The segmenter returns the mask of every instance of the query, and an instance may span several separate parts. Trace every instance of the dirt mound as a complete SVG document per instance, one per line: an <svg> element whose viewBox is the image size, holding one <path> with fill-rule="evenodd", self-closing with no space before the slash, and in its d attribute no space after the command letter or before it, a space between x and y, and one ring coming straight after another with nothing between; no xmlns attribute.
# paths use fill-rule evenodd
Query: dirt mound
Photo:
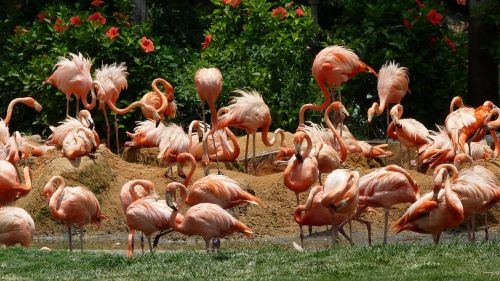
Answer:
<svg viewBox="0 0 500 281"><path fill-rule="evenodd" d="M127 230L120 204L119 193L123 184L132 179L146 179L154 182L158 193L163 197L165 187L171 180L163 176L166 168L157 166L156 162L157 148L139 149L128 149L122 154L123 158L110 152L107 148L100 146L95 159L84 157L74 161L64 158L59 150L53 150L38 158L31 158L26 164L33 169L33 190L25 197L17 201L15 205L24 208L31 214L35 221L38 234L55 235L60 235L62 227L60 223L54 221L51 217L47 207L47 203L40 195L44 186L53 175L62 175L69 186L83 185L88 187L96 193L104 213L108 216L109 220L104 221L100 230L94 227L86 227L89 233L125 234ZM229 212L253 229L256 237L277 237L294 235L298 229L292 218L292 213L295 207L295 195L283 185L283 165L275 165L272 161L272 152L276 150L278 145L270 148L263 145L258 134L256 147L257 154L268 155L270 160L260 161L258 176L241 173L241 165L236 162L223 165L223 173L238 182L241 187L261 198L265 205L261 206L246 205L235 208ZM345 168L356 169L362 175L366 174L373 170L378 164L370 163L362 155L352 154L345 163ZM411 174L420 186L422 194L431 190L432 186L432 173L423 174L410 169ZM383 210L365 215L374 223L373 227L374 231L383 231ZM498 160L479 162L495 173L500 181L500 168ZM390 218L392 224L409 206L402 204L391 209ZM202 169L199 165L194 176L193 182L203 176ZM497 219L500 214L499 209L493 209L490 213ZM239 141L244 153L245 137L240 137ZM307 196L304 192L301 196L301 201L305 202ZM490 223L498 223L498 221L490 216ZM360 224L354 224L354 229L361 229ZM211 173L215 172L215 165L211 164Z"/></svg>

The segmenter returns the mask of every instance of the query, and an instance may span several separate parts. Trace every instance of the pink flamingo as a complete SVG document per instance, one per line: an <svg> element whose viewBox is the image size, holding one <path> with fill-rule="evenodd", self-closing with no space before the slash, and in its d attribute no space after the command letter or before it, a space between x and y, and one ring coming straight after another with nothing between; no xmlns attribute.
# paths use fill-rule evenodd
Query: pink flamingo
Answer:
<svg viewBox="0 0 500 281"><path fill-rule="evenodd" d="M32 185L31 178L31 172L28 166L24 168L24 175L25 185L23 186L20 184L17 171L13 164L9 162L4 160L0 160L0 207L5 206L26 195L30 192Z"/></svg>
<svg viewBox="0 0 500 281"><path fill-rule="evenodd" d="M215 145L212 146L213 139L208 139L209 155L209 159L212 161L216 161L216 158L222 161L232 161L236 160L240 152L240 148L236 137L229 128L225 127L222 132L222 129L214 133L215 141ZM189 148L190 153L194 156L196 160L201 160L203 153L203 144L202 139L204 134L201 128L200 121L195 120L190 123L188 132ZM233 146L231 147L226 137L229 137ZM195 136L192 134L194 128L197 131Z"/></svg>
<svg viewBox="0 0 500 281"><path fill-rule="evenodd" d="M353 51L342 46L330 46L325 48L317 54L313 62L312 69L312 74L314 77L316 82L324 94L325 101L320 105L306 104L301 107L299 114L299 129L303 128L304 124L304 114L306 110L311 109L317 111L322 111L330 104L331 98L331 94L327 87L335 86L336 88L340 88L342 84L360 72L364 71L372 73L377 77L377 73L369 66L360 60L358 56ZM341 100L341 96L339 96L339 100Z"/></svg>
<svg viewBox="0 0 500 281"><path fill-rule="evenodd" d="M181 196L183 199L183 203L193 206L202 203L211 203L216 204L225 209L231 208L244 203L249 203L258 205L262 204L260 199L245 191L238 185L238 183L229 177L224 175L209 175L199 179L193 183L189 190L185 187L189 184L196 169L196 160L190 153L181 153L177 158L177 163L182 167L189 160L191 164L191 168L183 184L180 188ZM179 209L182 205L182 202L179 206Z"/></svg>
<svg viewBox="0 0 500 281"><path fill-rule="evenodd" d="M3 121L0 117L0 122L3 122L7 128L9 124L11 119L14 107L16 104L21 103L25 104L26 106L34 108L39 113L42 109L42 107L36 100L31 97L25 97L23 98L16 98L11 101L8 106L6 115Z"/></svg>
<svg viewBox="0 0 500 281"><path fill-rule="evenodd" d="M383 65L379 71L378 82L377 87L380 103L374 102L372 106L368 111L368 121L370 124L375 114L376 115L380 115L386 108L387 118L387 126L389 126L389 110L388 106L391 104L399 104L407 92L409 92L409 78L408 69L405 67L400 67L396 62L388 62Z"/></svg>
<svg viewBox="0 0 500 281"><path fill-rule="evenodd" d="M96 141L95 135L93 131L89 129L85 128L77 128L72 130L67 133L63 140L62 147L62 151L64 156L71 160L75 160L76 158L81 157L92 154L96 151L98 145Z"/></svg>
<svg viewBox="0 0 500 281"><path fill-rule="evenodd" d="M159 138L156 142L159 142L159 149L160 151L157 158L162 162L167 164L167 166L171 168L171 165L176 161L178 154L185 152L189 152L189 141L187 135L181 127L175 124L169 124L166 128L161 131Z"/></svg>
<svg viewBox="0 0 500 281"><path fill-rule="evenodd" d="M174 100L174 95L173 88L169 82L161 78L157 78L153 80L152 85L153 92L149 92L141 98L141 102L142 102L155 108L157 113L160 117L161 120L164 120L165 116L174 117L176 113L177 109L176 104ZM149 111L142 110L144 115L148 119L154 119L155 117L148 112ZM165 88L165 93L159 90L157 84L159 83Z"/></svg>
<svg viewBox="0 0 500 281"><path fill-rule="evenodd" d="M347 216L348 220L350 221L355 211L358 204L358 192L359 188L358 184L359 178L359 173L356 171L351 171L344 169L337 169L330 173L327 178L323 187L323 196L321 203L324 207L328 208L331 213L332 217L335 217L335 213L339 213ZM332 243L337 245L338 241L337 239L338 233L338 226L334 220L332 220ZM352 233L349 234L350 239L352 242Z"/></svg>
<svg viewBox="0 0 500 281"><path fill-rule="evenodd" d="M416 148L418 154L418 149L429 142L429 132L425 126L421 123L414 119L409 118L401 119L403 112L403 105L397 104L390 110L390 114L392 121L387 129L387 133L388 137L399 141L401 145L405 146L408 156L408 164L410 167L410 148ZM417 162L417 169L419 165Z"/></svg>
<svg viewBox="0 0 500 281"><path fill-rule="evenodd" d="M255 157L255 135L258 129L262 129L262 141L267 146L273 146L276 141L276 136L275 134L271 140L268 139L268 134L271 123L271 115L268 107L264 102L261 95L257 91L253 90L248 91L240 89L233 91L241 96L233 97L231 105L220 109L219 112L226 112L218 118L217 122L213 124L209 132L203 136L204 148L204 154L202 159L205 175L208 175L208 144L207 142L208 136L219 130L229 126L246 130L247 134L245 153L245 173L248 169L248 154L249 134L253 134L253 157ZM255 173L255 162L253 162Z"/></svg>
<svg viewBox="0 0 500 281"><path fill-rule="evenodd" d="M172 209L166 205L164 200L159 200L154 191L154 188L149 181L137 181L128 183L128 191L124 191L125 186L123 186L122 191L130 196L131 202L126 209L126 222L129 229L128 244L128 257L133 256L134 246L134 240L133 238L136 230L141 231L147 238L150 252L152 252L160 237L168 233L171 226L170 216L172 211ZM142 197L137 193L136 188L139 185L153 191L148 196ZM154 242L154 247L151 243L151 235L157 232L162 232L157 235Z"/></svg>
<svg viewBox="0 0 500 281"><path fill-rule="evenodd" d="M9 206L0 208L0 244L3 244L7 246L12 246L18 244L18 243L27 248L31 243L34 235L35 230L35 226L34 222L32 218L24 209L16 207L10 207Z"/></svg>
<svg viewBox="0 0 500 281"><path fill-rule="evenodd" d="M420 197L420 193L418 185L407 171L396 165L390 165L376 170L362 177L359 181L359 209L362 210L368 207L380 207L384 208L384 236L383 245L387 244L387 237L389 210L393 205L404 203L414 203Z"/></svg>
<svg viewBox="0 0 500 281"><path fill-rule="evenodd" d="M125 147L159 147L160 136L161 132L165 129L165 125L161 122L157 126L156 122L149 120L143 121L136 121L136 125L137 125L134 129L134 133L126 132L127 136L132 139L124 144Z"/></svg>
<svg viewBox="0 0 500 281"><path fill-rule="evenodd" d="M219 239L230 235L236 232L242 232L247 238L251 238L253 233L251 229L247 226L233 217L225 210L218 205L210 203L201 203L191 207L187 210L184 216L178 214L178 210L172 201L171 193L167 193L166 199L167 205L173 209L173 211L170 216L171 228L176 231L189 236L198 235L204 239L208 253L209 249L210 241L214 240L219 242L212 242L212 250L218 251L220 246L220 242ZM176 183L169 183L178 186L182 184ZM172 188L166 187L172 190L176 190Z"/></svg>
<svg viewBox="0 0 500 281"><path fill-rule="evenodd" d="M94 122L89 111L87 110L81 110L78 114L77 119L68 116L64 121L58 122L62 125L56 127L52 126L49 127L52 132L45 144L48 145L62 146L64 139L69 132L76 129L82 128L91 130L94 135L95 142L99 144L99 138L96 131L94 129Z"/></svg>
<svg viewBox="0 0 500 281"><path fill-rule="evenodd" d="M43 190L44 197L49 200L49 210L54 219L61 221L68 227L68 234L70 251L73 251L71 228L72 225L76 224L80 229L80 241L81 251L83 251L83 226L90 223L95 224L99 227L102 219L107 218L101 211L100 205L95 195L85 187L80 186L72 187L67 187L64 180L61 176L53 176L47 183ZM58 189L54 192L55 186Z"/></svg>
<svg viewBox="0 0 500 281"><path fill-rule="evenodd" d="M488 240L487 211L500 201L500 190L496 183L496 176L484 167L479 165L475 165L470 168L463 169L459 172L457 168L463 162L467 161L473 164L473 160L468 155L461 153L455 157L455 165L447 164L440 164L436 169L446 168L452 175L451 180L451 190L456 193L460 200L463 206L464 218L468 220L469 238L472 241L475 237L474 228L475 230L475 215L485 213L485 239Z"/></svg>
<svg viewBox="0 0 500 281"><path fill-rule="evenodd" d="M495 158L499 156L500 152L500 142L498 139L496 132L500 126L500 109L499 109L495 107L491 110L486 119L485 122L486 129L489 130L492 137L493 141L495 144L495 148L493 153L493 157ZM490 120L492 119L495 114L497 117L494 121Z"/></svg>
<svg viewBox="0 0 500 281"><path fill-rule="evenodd" d="M392 227L397 234L405 230L409 230L419 233L427 233L432 234L434 243L438 243L443 230L457 227L464 219L464 211L463 206L458 196L451 188L451 183L446 168L442 168L434 171L434 186L433 191L421 196L416 202L412 204L398 221ZM442 188L444 178L445 180L445 186L444 191Z"/></svg>
<svg viewBox="0 0 500 281"><path fill-rule="evenodd" d="M151 195L155 194L154 183L148 180L136 179L137 180L132 180L125 183L122 187L119 195L122 208L125 213L130 204L136 200L133 198L131 190L134 191L138 198L142 198Z"/></svg>
<svg viewBox="0 0 500 281"><path fill-rule="evenodd" d="M217 121L217 111L215 103L221 92L222 91L223 79L222 75L219 69L215 68L201 68L196 71L194 78L195 87L202 104L202 110L203 122L205 122L205 116L204 103L207 102L211 113L211 121L212 127Z"/></svg>
<svg viewBox="0 0 500 281"><path fill-rule="evenodd" d="M56 87L66 95L67 102L66 115L69 116L69 103L72 94L75 94L77 100L76 105L76 112L79 112L79 100L82 99L83 104L86 109L91 110L96 106L96 97L94 91L94 84L90 72L92 64L91 59L83 57L81 53L77 54L69 53L70 59L63 57L59 57L56 65L55 66L56 69L52 75L43 82L43 84L50 84ZM91 92L91 103L89 104L87 100L87 96L89 91Z"/></svg>

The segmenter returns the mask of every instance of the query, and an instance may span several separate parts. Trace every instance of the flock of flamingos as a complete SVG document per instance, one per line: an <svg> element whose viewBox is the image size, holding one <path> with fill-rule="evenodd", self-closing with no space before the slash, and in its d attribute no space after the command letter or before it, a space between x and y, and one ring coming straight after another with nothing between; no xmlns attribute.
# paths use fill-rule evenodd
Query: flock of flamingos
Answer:
<svg viewBox="0 0 500 281"><path fill-rule="evenodd" d="M339 242L338 231L352 244L352 237L344 232L343 226L353 220L366 224L371 245L371 223L359 217L370 208L385 208L384 245L387 241L389 208L398 203L413 203L392 227L396 233L406 230L431 234L437 244L443 230L454 228L467 219L470 240L474 239L474 217L494 207L500 199L500 191L495 175L484 167L474 164L474 160L496 158L500 151L496 131L500 126L500 109L488 101L476 108L464 106L459 96L454 98L443 126L432 132L415 119L403 118L402 99L409 90L408 69L390 61L377 72L360 60L354 52L342 46L330 46L318 53L312 65L312 73L325 98L321 105L305 104L300 110L298 127L293 137L293 145L287 145L282 129L270 133L271 115L260 94L252 90L238 90L230 105L216 110L216 100L222 89L223 75L217 68L199 69L193 79L202 105L203 121L195 120L190 124L188 134L179 126L160 122L167 116L175 116L176 108L172 86L162 78L155 79L152 84L153 91L125 108L117 108L115 104L122 90L128 87L125 63L104 65L91 76L91 60L79 54L69 54L69 58L61 57L54 68L54 72L44 83L56 87L67 96L67 117L58 127L51 127L52 134L43 146L36 146L27 142L19 132L10 134L8 126L14 105L21 102L39 111L43 109L32 97L18 98L9 103L7 116L0 123L0 226L0 244L30 246L34 233L34 221L25 210L7 206L31 190L31 173L29 167L24 168L25 186L20 183L16 162L32 155L36 156L53 147L61 147L63 156L72 159L94 154L100 142L90 112L97 104L105 117L108 148L110 140L110 126L106 112L106 107L116 114L124 114L139 106L147 120L139 123L124 146L159 147L159 159L171 166L175 164L184 183L172 182L166 186L166 200L160 200L151 181L139 179L128 182L121 189L120 197L128 230L128 255L133 256L135 231L141 231L146 237L151 251L153 233L155 246L161 236L171 231L200 236L204 239L207 251L218 251L221 239L238 231L248 237L252 236L252 229L232 216L225 210L241 204L264 204L261 200L245 191L231 178L221 174L209 174L208 162L235 160L241 151L229 126L246 130L245 169L247 173L249 134L253 135L253 153L255 157L255 135L260 128L265 146L274 146L279 135L281 143L276 159L288 162L283 175L285 186L297 195L297 206L292 217L300 226L301 246L295 244L297 249L303 248L303 225L312 226L331 225L333 245ZM415 165L425 164L434 169L434 184L431 192L421 196L418 185L407 170L397 165L388 165L361 177L358 171L341 168L349 153L361 153L368 158L392 156L386 145L373 146L354 138L342 121L349 114L341 102L340 86L361 71L371 73L378 78L377 88L380 102L368 109L368 121L386 111L388 120L387 135L406 147L408 169ZM90 222L99 225L105 217L95 196L86 186L68 187L61 176L55 174L42 189L53 218L68 226L69 248L73 248L71 231L74 224L80 228L80 245L83 250L82 227ZM307 109L324 112L326 128L319 124L304 123L304 114ZM190 184L198 160L204 168L205 176ZM69 117L69 103L72 95L76 95L76 118ZM489 130L496 147L491 149L482 138ZM211 113L210 124L206 124L203 105L206 101ZM306 204L301 204L299 194L310 190ZM410 149L417 149L417 160L410 159ZM178 210L185 205L189 207L182 216ZM321 182L321 173L329 173L325 181ZM188 174L183 170L186 164L191 165ZM174 202L178 190L180 195L178 202ZM80 98L85 109L79 110ZM473 165L461 168L466 161ZM118 129L115 117L114 123L117 136ZM91 93L91 103L86 99ZM334 120L329 119L333 110ZM163 85L164 92L157 87Z"/></svg>

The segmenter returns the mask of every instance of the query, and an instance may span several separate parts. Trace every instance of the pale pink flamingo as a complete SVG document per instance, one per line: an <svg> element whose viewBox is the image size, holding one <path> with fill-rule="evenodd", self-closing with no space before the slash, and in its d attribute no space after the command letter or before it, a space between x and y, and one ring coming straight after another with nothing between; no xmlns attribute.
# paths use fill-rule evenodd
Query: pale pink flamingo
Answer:
<svg viewBox="0 0 500 281"><path fill-rule="evenodd" d="M22 246L27 247L31 244L35 231L35 225L33 220L31 216L22 208L6 206L0 208L0 244L3 244L7 246L13 246L17 244L21 244Z"/></svg>
<svg viewBox="0 0 500 281"><path fill-rule="evenodd" d="M469 239L472 240L475 238L475 215L485 213L485 239L488 240L487 211L500 201L500 189L496 183L496 175L484 167L479 165L475 165L469 168L463 169L459 172L456 166L460 166L463 162L467 161L473 164L473 160L468 155L461 153L456 156L454 161L455 165L447 164L440 164L436 169L446 168L452 175L451 180L451 190L456 193L460 200L463 206L464 218L468 221L469 235Z"/></svg>
<svg viewBox="0 0 500 281"><path fill-rule="evenodd" d="M320 105L306 104L301 107L299 114L299 130L304 126L304 114L306 110L311 109L317 111L323 111L330 103L332 94L329 92L328 87L335 87L340 90L342 84L357 74L363 71L372 73L377 77L377 73L369 66L360 60L358 56L353 51L342 46L335 45L327 47L320 51L316 56L313 62L312 69L312 74L324 95L325 101ZM339 96L339 100L341 100L341 96Z"/></svg>
<svg viewBox="0 0 500 281"><path fill-rule="evenodd" d="M497 135L496 131L500 126L500 110L496 107L491 110L491 111L488 115L485 121L485 125L487 130L489 130L495 145L495 148L493 152L493 157L496 158L500 155L500 142ZM496 114L496 119L492 121L493 116L495 116Z"/></svg>
<svg viewBox="0 0 500 281"><path fill-rule="evenodd" d="M429 142L429 132L425 126L421 123L414 119L410 118L401 119L403 112L403 107L401 104L397 104L391 108L390 113L392 120L390 124L387 129L387 134L391 139L400 141L400 149L402 144L406 148L408 157L408 167L410 167L410 148L415 148L417 151L417 156L418 154L418 149ZM417 162L417 169L419 165ZM401 148L400 153L401 155ZM402 163L402 156L401 161Z"/></svg>
<svg viewBox="0 0 500 281"><path fill-rule="evenodd" d="M148 196L142 197L138 194L135 187L139 184L147 189L153 188L148 180L141 183L136 181L137 182L128 185L128 191L122 190L130 196L131 202L126 209L125 213L126 217L126 222L129 229L128 242L128 257L133 256L134 246L134 235L136 230L141 231L147 238L150 251L151 253L158 242L159 237L169 232L171 225L170 217L172 210L166 203L164 200L159 200L155 193L150 193ZM162 232L155 237L154 246L151 243L151 235L157 232Z"/></svg>
<svg viewBox="0 0 500 281"><path fill-rule="evenodd" d="M56 127L52 126L49 127L52 133L44 144L48 145L63 146L63 141L67 134L72 130L82 128L92 130L96 144L100 141L96 131L94 129L94 123L90 113L88 110L81 110L78 114L77 118L70 117L68 116L64 121L58 122L62 125Z"/></svg>
<svg viewBox="0 0 500 281"><path fill-rule="evenodd" d="M402 216L392 227L397 234L403 231L408 230L419 233L427 233L432 234L434 243L438 244L442 232L446 229L455 228L464 220L464 211L463 206L458 196L451 188L451 183L446 168L442 168L434 171L434 186L433 191L421 196L416 202L412 204ZM445 188L442 190L443 180L445 180Z"/></svg>
<svg viewBox="0 0 500 281"><path fill-rule="evenodd" d="M177 156L181 153L185 152L189 152L189 141L187 135L181 127L175 124L168 124L161 132L157 141L159 144L159 153L157 157L161 162L166 164L170 168L173 163L175 163ZM167 173L164 174L167 175Z"/></svg>
<svg viewBox="0 0 500 281"><path fill-rule="evenodd" d="M169 82L164 79L160 78L153 79L152 86L153 92L149 92L141 98L141 102L142 102L155 108L157 113L160 117L161 120L164 120L165 116L171 117L175 117L176 112L177 108L176 104L174 100L174 95L173 88ZM149 111L142 110L144 116L148 119L154 119L155 117L148 112ZM165 93L160 90L157 85L158 83L162 85L165 90Z"/></svg>
<svg viewBox="0 0 500 281"><path fill-rule="evenodd" d="M137 125L134 129L134 133L126 132L127 136L132 140L125 142L124 147L159 147L159 141L161 140L160 136L163 130L166 128L162 121L158 125L155 121L147 120L144 121L136 121L136 125Z"/></svg>
<svg viewBox="0 0 500 281"><path fill-rule="evenodd" d="M222 161L232 161L236 160L240 152L240 148L236 136L227 127L214 133L215 145L212 145L213 139L208 139L209 157L210 161L216 161L216 158ZM201 160L203 155L203 144L202 140L204 135L202 127L199 120L194 120L190 124L188 132L189 148L190 153L194 156L196 160ZM233 146L231 146L226 138L229 137ZM193 129L196 129L196 135L193 135Z"/></svg>
<svg viewBox="0 0 500 281"><path fill-rule="evenodd" d="M94 132L89 129L85 128L77 128L68 132L64 138L62 146L62 152L64 156L71 160L75 160L76 158L85 156L90 154L94 154L96 150L98 145L95 138Z"/></svg>
<svg viewBox="0 0 500 281"><path fill-rule="evenodd" d="M387 119L387 128L389 125L389 104L400 104L403 98L409 90L408 83L409 85L409 78L408 69L405 67L400 67L396 62L388 62L383 65L379 71L377 88L379 100L380 103L374 102L372 106L368 110L368 122L371 123L374 116L379 115L386 109Z"/></svg>
<svg viewBox="0 0 500 281"><path fill-rule="evenodd" d="M273 146L276 140L276 136L275 134L271 140L268 139L268 134L271 123L271 116L269 108L264 102L261 95L256 90L244 90L240 89L233 92L240 94L240 96L233 97L232 102L228 107L222 108L218 112L225 112L223 115L219 116L217 122L213 124L209 132L203 137L204 147L204 153L202 161L206 175L208 175L208 145L207 140L209 135L211 135L218 130L230 126L237 128L243 129L247 131L247 136L245 152L245 173L248 169L248 154L249 134L253 134L253 157L255 157L255 135L258 129L262 129L262 141L267 146ZM255 160L254 163L254 174L255 172Z"/></svg>
<svg viewBox="0 0 500 281"><path fill-rule="evenodd" d="M209 175L195 181L188 191L187 187L193 176L196 169L196 160L190 153L181 153L177 158L177 163L182 167L188 160L192 166L180 190L183 200L181 204L179 204L179 208L185 203L190 206L193 206L202 203L211 203L216 204L225 209L231 208L244 203L249 203L258 205L262 204L261 200L253 195L243 190L236 181L225 175Z"/></svg>
<svg viewBox="0 0 500 281"><path fill-rule="evenodd" d="M360 178L359 183L359 209L364 209L367 207L380 207L384 208L384 236L383 245L387 244L387 237L389 210L393 205L404 203L414 203L420 196L419 186L407 171L396 165L390 165L376 170Z"/></svg>
<svg viewBox="0 0 500 281"><path fill-rule="evenodd" d="M11 101L8 106L6 115L4 119L0 118L0 122L4 123L7 128L9 124L12 117L13 110L15 105L19 103L22 103L29 107L35 108L34 109L38 112L42 111L42 106L34 99L31 97L26 97L22 98L16 98Z"/></svg>
<svg viewBox="0 0 500 281"><path fill-rule="evenodd" d="M223 79L222 75L219 69L215 68L201 68L196 71L194 78L194 81L197 93L200 99L202 106L202 110L203 122L206 122L205 117L204 103L207 102L211 113L211 125L213 126L217 121L217 111L215 102L218 97L222 91Z"/></svg>
<svg viewBox="0 0 500 281"><path fill-rule="evenodd" d="M236 232L242 232L247 238L251 238L253 233L251 229L243 223L239 221L232 216L225 210L218 205L210 203L203 203L190 207L183 216L178 214L178 210L172 201L171 194L167 192L167 197L166 201L169 207L173 208L173 211L170 216L171 228L176 231L189 236L198 235L204 239L207 252L209 251L210 241L215 240L212 244L212 250L219 251L220 243L219 239L230 235ZM169 183L171 184L182 185L178 183Z"/></svg>
<svg viewBox="0 0 500 281"><path fill-rule="evenodd" d="M393 153L388 149L388 144L381 144L373 146L368 143L369 142L357 140L350 132L350 131L346 125L341 126L340 123L337 127L337 131L342 126L342 137L345 143L347 149L349 153L362 153L365 158L370 159L375 158L379 158L392 157Z"/></svg>
<svg viewBox="0 0 500 281"><path fill-rule="evenodd" d="M56 87L66 95L67 102L66 115L69 116L69 103L72 94L75 94L77 100L76 105L76 112L79 112L79 100L82 99L83 104L86 109L91 110L96 106L96 97L94 91L94 85L90 71L92 64L91 59L83 57L81 53L77 54L69 53L70 59L63 57L59 57L56 65L55 66L56 69L52 75L43 82L43 84L50 84ZM91 104L88 103L87 98L89 91L91 92Z"/></svg>
<svg viewBox="0 0 500 281"><path fill-rule="evenodd" d="M90 223L97 225L99 227L102 219L107 218L101 211L100 205L95 195L85 187L80 186L72 187L67 187L64 180L61 176L53 176L47 183L43 190L44 197L49 200L49 210L53 217L53 218L62 222L68 227L68 233L70 252L73 249L71 229L72 225L77 225L80 229L80 246L82 252L83 250L83 226ZM57 191L53 191L57 186Z"/></svg>
<svg viewBox="0 0 500 281"><path fill-rule="evenodd" d="M357 171L351 171L344 169L337 169L330 173L327 178L323 187L323 196L321 203L324 207L328 208L331 213L333 218L335 217L335 213L339 213L345 215L349 221L349 225L351 226L350 222L356 210L358 204L359 174ZM338 230L338 225L335 220L332 220L332 244L338 244L337 236ZM352 242L352 234L350 229L350 239Z"/></svg>
<svg viewBox="0 0 500 281"><path fill-rule="evenodd" d="M9 162L4 160L0 160L0 207L5 206L26 195L30 192L32 186L31 177L31 172L28 166L24 168L24 176L25 184L24 186L20 184L17 171L13 164Z"/></svg>

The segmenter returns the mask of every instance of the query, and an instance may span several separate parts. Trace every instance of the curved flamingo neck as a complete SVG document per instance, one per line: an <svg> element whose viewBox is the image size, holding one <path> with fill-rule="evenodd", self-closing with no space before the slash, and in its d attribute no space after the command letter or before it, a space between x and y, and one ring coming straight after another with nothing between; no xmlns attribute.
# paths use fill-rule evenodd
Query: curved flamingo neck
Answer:
<svg viewBox="0 0 500 281"><path fill-rule="evenodd" d="M328 128L332 131L335 137L339 143L339 147L340 149L339 154L341 162L343 162L346 160L348 151L347 150L347 146L343 139L333 125L329 117L329 113L334 107L334 103L332 103L327 109L324 114L324 118L326 123L327 123Z"/></svg>
<svg viewBox="0 0 500 281"><path fill-rule="evenodd" d="M269 125L264 127L262 130L261 136L262 138L262 142L267 146L274 146L276 142L277 138L276 130L271 140L268 139L268 135L270 126L270 123ZM282 140L283 142L284 137L284 133L282 133L280 132Z"/></svg>
<svg viewBox="0 0 500 281"><path fill-rule="evenodd" d="M224 128L224 129L226 133L229 137L233 145L233 148L232 148L226 143L221 142L221 145L225 145L226 147L226 151L228 151L232 159L236 159L239 155L240 151L240 148L236 137L228 127Z"/></svg>
<svg viewBox="0 0 500 281"><path fill-rule="evenodd" d="M458 168L455 166L451 164L441 164L435 168L436 171L440 171L441 168L445 168L447 171L447 173L451 173L452 175L450 179L452 181L453 181L458 177L459 173ZM448 177L448 174L447 175Z"/></svg>
<svg viewBox="0 0 500 281"><path fill-rule="evenodd" d="M326 87L325 83L322 81L317 81L320 88L324 95L325 99L323 103L319 105L310 104L306 104L302 106L299 112L299 125L297 130L305 128L304 127L304 117L305 111L309 109L317 111L323 111L330 103L331 102L330 95L327 88Z"/></svg>
<svg viewBox="0 0 500 281"><path fill-rule="evenodd" d="M390 116L394 122L399 123L397 122L401 119L404 110L402 105L398 104L392 107L390 111Z"/></svg>
<svg viewBox="0 0 500 281"><path fill-rule="evenodd" d="M114 103L113 104L110 100L106 100L106 103L110 109L112 111L118 114L125 114L127 113L136 107L142 107L145 105L144 103L140 101L136 101L132 103L128 106L126 108L122 108L122 109L116 107Z"/></svg>
<svg viewBox="0 0 500 281"><path fill-rule="evenodd" d="M497 136L497 134L495 130L490 130L490 133L492 137L493 141L495 145L493 155L495 158L499 156L500 152L500 142Z"/></svg>
<svg viewBox="0 0 500 281"><path fill-rule="evenodd" d="M143 187L150 195L152 190L154 190L154 187L151 183L151 182L144 180L136 180L131 183L129 188L129 192L134 202L135 201L141 198L140 197L137 193L135 189L135 187L139 185Z"/></svg>
<svg viewBox="0 0 500 281"><path fill-rule="evenodd" d="M454 108L455 106L459 108L465 107L464 106L463 101L461 97L459 96L455 96L452 100L450 104L450 113L454 111L455 110Z"/></svg>
<svg viewBox="0 0 500 281"><path fill-rule="evenodd" d="M293 216L295 221L300 225L304 224L303 223L303 218L302 211L303 213L306 209L307 208L303 205L299 205L295 208L294 213L294 215Z"/></svg>
<svg viewBox="0 0 500 281"><path fill-rule="evenodd" d="M459 220L462 221L464 217L463 208L463 206L461 202L457 196L452 190L451 185L451 179L446 179L445 184L445 198L448 210L450 210L453 216Z"/></svg>
<svg viewBox="0 0 500 281"><path fill-rule="evenodd" d="M96 95L94 89L94 85L91 89L91 103L89 104L87 100L87 97L88 93L86 93L81 97L82 103L87 110L91 110L95 108L97 101Z"/></svg>
<svg viewBox="0 0 500 281"><path fill-rule="evenodd" d="M217 123L218 117L218 112L216 108L215 101L216 100L207 100L208 105L211 113L211 124L212 126Z"/></svg>
<svg viewBox="0 0 500 281"><path fill-rule="evenodd" d="M155 93L159 96L161 100L161 104L160 108L156 110L159 115L162 116L168 105L169 101L169 98L171 95L172 99L170 100L173 100L173 88L170 83L169 83L165 80L161 78L157 78L153 80L152 84L152 88ZM158 83L162 84L165 90L165 93L159 90L157 85Z"/></svg>
<svg viewBox="0 0 500 281"><path fill-rule="evenodd" d="M190 170L183 183L183 184L186 188L189 184L195 172L196 168L196 161L193 155L188 153L186 153L184 157L187 157L190 162L191 166Z"/></svg>
<svg viewBox="0 0 500 281"><path fill-rule="evenodd" d="M23 189L25 192L23 193L26 193L30 191L32 187L31 174L30 168L29 167L25 167L24 170L24 175L25 185Z"/></svg>
<svg viewBox="0 0 500 281"><path fill-rule="evenodd" d="M419 198L420 197L420 193L418 185L408 172L404 169L396 165L390 165L385 167L386 170L400 173L406 177L408 181L412 186L417 198Z"/></svg>
<svg viewBox="0 0 500 281"><path fill-rule="evenodd" d="M190 124L188 130L188 145L191 149L192 145L192 134L193 128L197 130L198 136L199 138L201 135L201 139L203 135L202 129L201 131L199 124L199 120L193 120Z"/></svg>
<svg viewBox="0 0 500 281"><path fill-rule="evenodd" d="M52 195L49 202L49 209L55 218L56 219L60 220L64 219L65 215L66 214L58 209L57 210L58 201L59 203L59 198L62 193L66 187L64 179L61 177L57 177L60 182L60 184L57 190Z"/></svg>
<svg viewBox="0 0 500 281"><path fill-rule="evenodd" d="M312 140L310 136L306 133L305 132L301 132L303 135L300 140L300 143L298 143L299 147L300 147L304 139L306 140L307 144L307 146L305 150L301 153L302 159L306 159L309 155L312 149Z"/></svg>
<svg viewBox="0 0 500 281"><path fill-rule="evenodd" d="M22 103L28 106L30 106L29 102L33 100L32 99L31 97L25 97L23 98L17 98L12 100L9 104L7 110L6 117L4 118L4 122L7 127L12 117L12 115L14 106L18 104L18 103Z"/></svg>

